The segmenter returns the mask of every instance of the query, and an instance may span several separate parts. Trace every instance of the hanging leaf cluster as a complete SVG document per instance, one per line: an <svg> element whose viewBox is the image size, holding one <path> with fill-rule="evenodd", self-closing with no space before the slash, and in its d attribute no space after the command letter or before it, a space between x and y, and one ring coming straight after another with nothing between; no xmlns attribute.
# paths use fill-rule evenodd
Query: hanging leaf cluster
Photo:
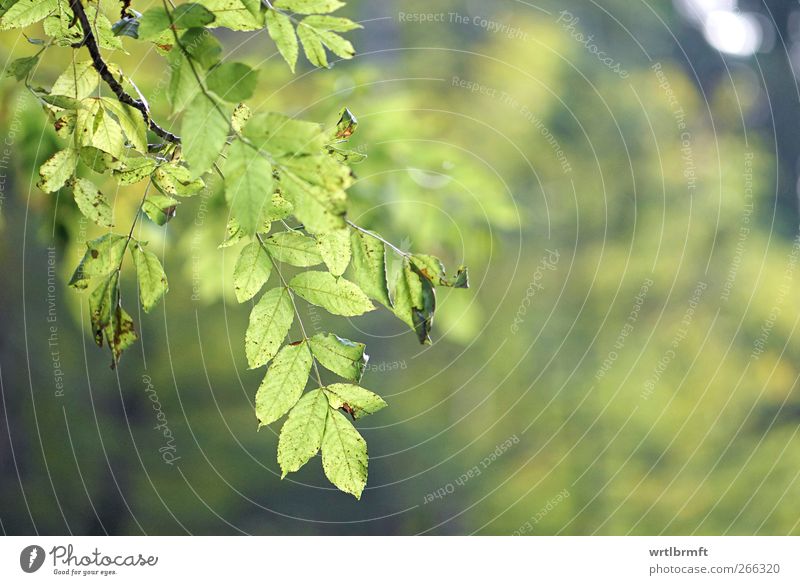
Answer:
<svg viewBox="0 0 800 585"><path fill-rule="evenodd" d="M138 337L133 320L122 306L120 283L126 265L135 273L142 310L149 312L169 290L167 277L159 257L133 236L136 223L145 217L159 226L173 220L182 201L202 193L209 172L222 177L230 216L224 247L240 245L232 284L237 301L252 305L242 348L250 369L266 368L254 400L259 428L283 419L276 454L283 475L297 471L319 452L326 477L339 489L360 498L367 480L367 445L353 423L387 406L377 394L360 385L368 359L365 345L328 332L307 336L298 308L300 302L316 305L335 315L354 317L376 310L376 302L409 326L421 343L430 343L438 286L466 288L469 280L463 267L450 277L437 257L401 251L377 234L347 219L347 190L355 180L351 166L365 157L346 147L359 122L345 107L333 129L271 112L252 112L244 102L255 94L259 72L244 63L222 61L222 47L212 30L220 27L240 32L265 29L292 72L302 51L312 66L329 67L331 55L345 60L354 57L353 45L341 35L361 26L333 13L345 5L337 0L204 0L176 5L165 1L141 14L127 6L118 20L82 0L4 0L0 9L0 30L26 27L42 21L47 40L31 39L41 49L10 64L6 74L23 83L39 100L64 145L39 168L38 186L47 193L69 192L81 214L108 232L90 242L68 285L87 294L94 342L111 350L113 367ZM153 46L166 61L171 75L166 93L174 112L182 114L178 135L160 126L134 83L109 57L134 41ZM141 198L133 227L117 232L112 203L96 185L110 176L120 185L141 185ZM34 83L37 64L52 47L72 48L73 63L47 89ZM386 253L398 254L403 262L397 274L388 274Z"/></svg>

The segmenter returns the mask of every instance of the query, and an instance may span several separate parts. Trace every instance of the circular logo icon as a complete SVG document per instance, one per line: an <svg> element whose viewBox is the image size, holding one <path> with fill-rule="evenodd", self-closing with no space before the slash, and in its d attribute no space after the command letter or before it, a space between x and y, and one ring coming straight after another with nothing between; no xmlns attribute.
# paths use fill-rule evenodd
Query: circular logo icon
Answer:
<svg viewBox="0 0 800 585"><path fill-rule="evenodd" d="M43 548L37 545L29 545L23 549L20 555L20 565L22 570L27 573L32 573L41 568L45 560L45 552Z"/></svg>

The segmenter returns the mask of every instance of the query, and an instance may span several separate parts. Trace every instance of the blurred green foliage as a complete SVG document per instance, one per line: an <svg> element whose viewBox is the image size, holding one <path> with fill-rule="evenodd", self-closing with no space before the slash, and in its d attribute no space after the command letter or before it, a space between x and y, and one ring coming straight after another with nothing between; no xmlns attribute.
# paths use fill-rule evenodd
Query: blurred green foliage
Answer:
<svg viewBox="0 0 800 585"><path fill-rule="evenodd" d="M469 262L472 290L441 295L433 347L420 349L412 333L381 312L352 324L372 357L363 385L379 387L390 406L362 428L370 446L370 482L360 504L328 487L316 465L282 482L274 458L276 429L256 430L251 394L258 381L247 371L241 344L247 314L233 300L231 277L237 249L221 249L227 214L218 184L202 199L182 205L167 229L143 224L141 237L162 255L172 286L163 308L140 317L142 342L114 372L91 343L84 300L63 286L85 240L96 235L71 202L35 190L30 171L55 151L58 140L34 100L11 79L0 85L3 137L12 137L3 206L0 366L4 409L0 519L8 533L292 533L773 534L798 533L798 439L796 274L790 214L776 206L776 148L769 135L743 126L760 99L747 69L702 86L668 49L675 40L654 13L611 1L608 9L652 51L651 61L608 15L574 8L631 75L625 80L605 68L558 23L558 4L539 11L518 3L355 3L349 16L368 21L351 37L362 55L327 72L301 68L293 78L264 35L222 35L230 53L261 69L255 106L332 124L345 104L360 118L357 140L369 158L358 166L351 215L407 250L432 252L451 266ZM165 112L163 59L155 54L114 55L159 111ZM122 188L114 194L115 215L122 226L133 214L138 188ZM48 323L48 246L56 246L55 320ZM468 22L400 22L399 13L462 14ZM68 48L42 64L35 77L48 84L71 56ZM3 61L33 52L22 37L3 32ZM164 463L158 411L167 419L179 461ZM472 20L475 15L519 30L523 36L499 33ZM55 395L53 350L64 375L63 397ZM324 331L322 313L305 306L312 332ZM676 16L664 8L665 23L679 28Z"/></svg>

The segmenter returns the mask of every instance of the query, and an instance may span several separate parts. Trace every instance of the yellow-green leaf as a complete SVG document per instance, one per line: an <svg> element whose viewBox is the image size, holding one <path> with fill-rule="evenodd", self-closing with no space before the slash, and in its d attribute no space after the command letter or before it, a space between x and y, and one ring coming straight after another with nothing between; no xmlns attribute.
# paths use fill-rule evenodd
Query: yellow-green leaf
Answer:
<svg viewBox="0 0 800 585"><path fill-rule="evenodd" d="M258 390L255 400L255 410L259 423L259 427L267 425L279 419L295 405L302 394L307 382L312 362L311 354L305 341L298 344L285 346L281 349L272 362Z"/></svg>
<svg viewBox="0 0 800 585"><path fill-rule="evenodd" d="M258 241L254 241L243 248L235 265L233 276L234 288L237 300L241 303L250 299L258 293L269 278L272 269L272 265L267 253Z"/></svg>
<svg viewBox="0 0 800 585"><path fill-rule="evenodd" d="M62 187L70 177L74 175L78 159L78 152L74 149L68 148L58 152L42 164L39 170L40 179L38 185L41 190L48 193L56 191Z"/></svg>
<svg viewBox="0 0 800 585"><path fill-rule="evenodd" d="M387 406L386 402L378 395L362 387L351 384L336 383L325 387L325 391L332 408L338 409L342 408L351 414L356 419L378 412Z"/></svg>
<svg viewBox="0 0 800 585"><path fill-rule="evenodd" d="M77 205L83 215L98 225L105 227L113 227L112 218L112 210L102 193L99 190L92 182L86 179L80 178L75 180L73 187L73 194Z"/></svg>
<svg viewBox="0 0 800 585"><path fill-rule="evenodd" d="M337 278L327 272L309 271L297 275L291 280L290 286L300 297L313 304L321 306L333 314L348 316L356 316L374 310L374 306L367 296L353 283L341 277Z"/></svg>
<svg viewBox="0 0 800 585"><path fill-rule="evenodd" d="M337 410L329 409L327 415L322 443L322 462L324 471L329 480L339 489L360 499L367 480L368 464L367 445L363 438L344 415Z"/></svg>
<svg viewBox="0 0 800 585"><path fill-rule="evenodd" d="M168 283L166 275L160 261L156 255L146 250L138 243L133 243L130 247L136 270L140 301L141 305L145 312L149 312L168 290Z"/></svg>
<svg viewBox="0 0 800 585"><path fill-rule="evenodd" d="M250 368L253 369L264 365L274 357L280 347L292 324L294 315L292 302L289 291L283 287L270 290L264 294L251 311L245 338L246 357Z"/></svg>
<svg viewBox="0 0 800 585"><path fill-rule="evenodd" d="M280 53L289 66L294 74L299 51L298 41L290 19L286 14L270 9L265 14L267 29L270 36L275 43Z"/></svg>
<svg viewBox="0 0 800 585"><path fill-rule="evenodd" d="M277 458L282 471L282 477L291 472L297 471L312 457L318 452L322 443L329 408L326 396L320 388L304 395L291 410L287 419L282 428L278 444Z"/></svg>
<svg viewBox="0 0 800 585"><path fill-rule="evenodd" d="M333 334L321 333L310 338L309 343L314 356L322 366L348 380L360 381L369 358L365 351L365 345L342 338Z"/></svg>

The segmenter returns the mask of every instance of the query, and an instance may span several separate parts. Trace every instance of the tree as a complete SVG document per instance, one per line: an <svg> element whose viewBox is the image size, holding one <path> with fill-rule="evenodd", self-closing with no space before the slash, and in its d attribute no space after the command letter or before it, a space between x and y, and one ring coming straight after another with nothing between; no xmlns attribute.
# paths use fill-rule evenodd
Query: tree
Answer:
<svg viewBox="0 0 800 585"><path fill-rule="evenodd" d="M349 19L330 15L345 5L337 0L210 0L176 5L170 0L141 14L126 2L116 23L102 9L74 0L8 0L0 8L0 30L24 28L41 22L46 39L27 39L41 48L34 55L15 60L7 71L37 97L65 146L40 166L38 186L47 193L69 191L82 214L109 232L90 242L68 285L87 293L95 343L110 348L113 368L137 338L134 321L122 305L120 282L124 268L133 266L143 310L150 311L168 291L168 280L159 258L132 234L143 216L161 226L171 221L181 200L202 193L208 173L216 173L223 180L230 213L227 238L221 245L245 244L236 263L233 286L239 303L254 301L243 346L250 369L268 367L255 399L259 427L286 417L278 443L278 459L283 475L298 470L321 450L324 471L334 485L359 499L367 480L367 445L351 422L387 406L377 394L358 385L368 360L364 345L327 332L308 337L297 308L297 297L337 315L358 316L375 309L375 300L412 328L421 343L428 343L436 306L436 286L467 288L467 270L462 266L449 278L442 263L434 256L408 253L347 218L347 190L355 179L350 167L364 156L345 147L359 126L356 117L345 107L332 129L272 112L254 114L244 102L254 93L258 72L243 63L221 61L222 46L211 31L216 28L246 31L265 28L293 72L301 49L313 66L329 67L329 52L345 60L354 57L353 45L339 34L361 27ZM167 61L170 74L168 96L174 112L182 115L180 137L165 129L152 115L146 98L122 69L104 56L136 40L141 48L153 46ZM111 207L92 175L112 176L120 185L142 184L141 200L129 231L115 232ZM45 52L58 47L75 49L76 57L49 90L33 84L35 69ZM394 279L386 271L386 250L400 257L401 267ZM345 381L324 384L320 366ZM291 277L283 275L287 266L303 269ZM89 58L81 61L77 55L85 48Z"/></svg>

